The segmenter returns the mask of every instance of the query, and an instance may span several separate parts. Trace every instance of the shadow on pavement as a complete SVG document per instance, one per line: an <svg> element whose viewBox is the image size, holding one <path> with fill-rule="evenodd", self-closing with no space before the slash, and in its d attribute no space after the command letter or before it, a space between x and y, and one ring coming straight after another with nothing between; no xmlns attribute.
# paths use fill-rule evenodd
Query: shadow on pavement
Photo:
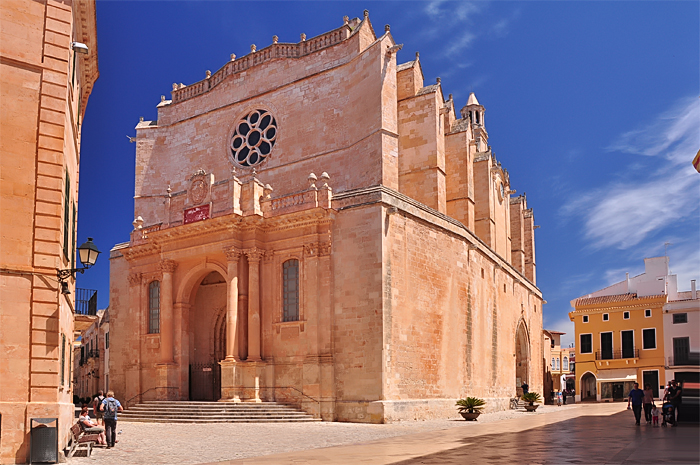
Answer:
<svg viewBox="0 0 700 465"><path fill-rule="evenodd" d="M700 460L699 428L697 424L681 424L677 427L655 427L644 424L635 427L631 410L608 416L583 416L520 432L472 437L463 439L464 446L438 453L398 462L403 465L428 464L439 464L443 465L475 463L482 464L587 464L699 464Z"/></svg>

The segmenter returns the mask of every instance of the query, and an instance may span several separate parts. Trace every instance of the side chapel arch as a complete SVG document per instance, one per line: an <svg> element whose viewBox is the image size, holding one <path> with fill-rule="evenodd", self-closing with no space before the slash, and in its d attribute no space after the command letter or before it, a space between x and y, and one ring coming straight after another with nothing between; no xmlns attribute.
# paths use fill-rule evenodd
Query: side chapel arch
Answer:
<svg viewBox="0 0 700 465"><path fill-rule="evenodd" d="M515 377L516 389L520 395L522 393L520 386L524 383L529 383L530 348L530 340L525 321L521 318L516 326L515 339Z"/></svg>

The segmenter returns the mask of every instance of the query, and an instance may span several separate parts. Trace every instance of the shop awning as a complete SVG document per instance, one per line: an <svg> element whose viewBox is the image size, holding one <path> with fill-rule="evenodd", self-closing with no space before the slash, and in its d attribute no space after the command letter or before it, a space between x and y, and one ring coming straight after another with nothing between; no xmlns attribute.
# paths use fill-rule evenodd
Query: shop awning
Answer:
<svg viewBox="0 0 700 465"><path fill-rule="evenodd" d="M597 380L603 382L613 382L637 381L637 373L635 369L611 369L609 370L600 370L597 375Z"/></svg>

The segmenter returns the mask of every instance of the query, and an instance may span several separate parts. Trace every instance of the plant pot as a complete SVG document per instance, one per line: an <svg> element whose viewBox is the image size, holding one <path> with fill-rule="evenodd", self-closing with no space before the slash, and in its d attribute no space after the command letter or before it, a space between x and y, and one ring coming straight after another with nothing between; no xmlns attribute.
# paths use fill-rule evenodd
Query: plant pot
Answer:
<svg viewBox="0 0 700 465"><path fill-rule="evenodd" d="M476 421L481 412L467 413L469 412L460 412L461 416L467 421Z"/></svg>
<svg viewBox="0 0 700 465"><path fill-rule="evenodd" d="M538 408L539 404L535 405L525 405L524 408L529 412L533 412Z"/></svg>

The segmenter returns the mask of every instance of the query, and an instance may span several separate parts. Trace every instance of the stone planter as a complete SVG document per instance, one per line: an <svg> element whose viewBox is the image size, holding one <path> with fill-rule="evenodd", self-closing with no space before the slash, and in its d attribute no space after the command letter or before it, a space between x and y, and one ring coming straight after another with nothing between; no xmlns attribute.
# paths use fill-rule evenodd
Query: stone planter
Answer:
<svg viewBox="0 0 700 465"><path fill-rule="evenodd" d="M525 405L524 408L529 412L533 412L538 408L539 404L535 405Z"/></svg>
<svg viewBox="0 0 700 465"><path fill-rule="evenodd" d="M461 416L467 421L476 421L478 417L480 414L480 412L469 413L465 412L460 412Z"/></svg>

